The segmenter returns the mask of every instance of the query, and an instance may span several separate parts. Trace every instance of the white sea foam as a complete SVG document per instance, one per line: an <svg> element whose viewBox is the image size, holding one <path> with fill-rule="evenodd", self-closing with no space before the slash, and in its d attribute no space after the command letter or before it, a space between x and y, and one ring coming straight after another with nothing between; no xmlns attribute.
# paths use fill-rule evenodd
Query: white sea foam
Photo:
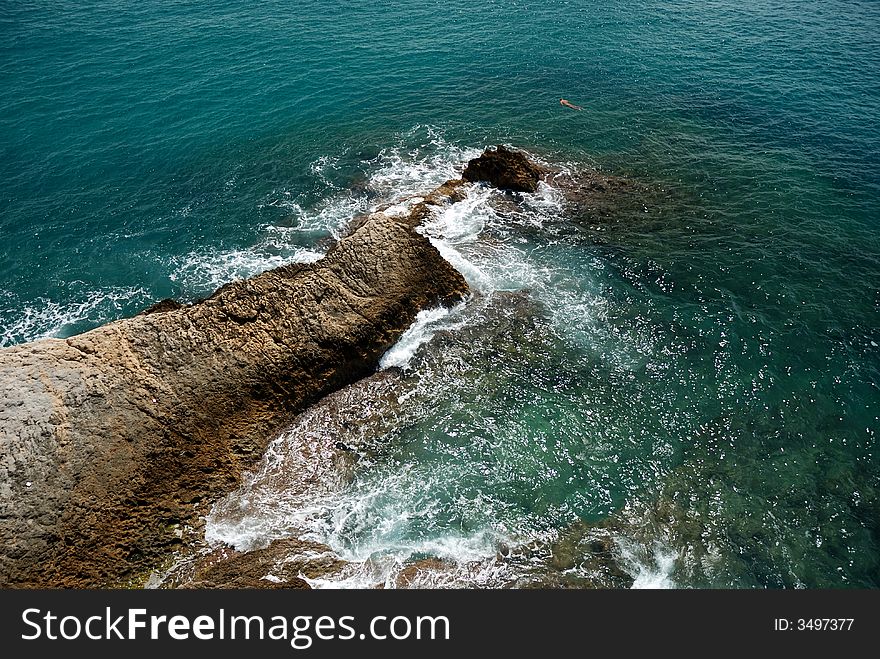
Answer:
<svg viewBox="0 0 880 659"><path fill-rule="evenodd" d="M406 214L421 198L417 196L459 175L465 161L479 154L477 149L464 149L447 143L436 129L418 126L414 131L426 136L428 149L421 151L401 145L383 150L376 158L363 163L369 170L363 191L340 190L333 182L331 172L338 167L339 158L327 156L314 160L309 170L321 180L328 195L318 203L305 205L298 196L283 190L274 192L264 205L286 209L288 214L283 225L269 225L261 229L261 238L252 246L224 250L220 249L195 250L173 261L169 279L183 287L184 297L203 295L230 281L245 278L287 263L315 261L323 256L324 248L302 246L305 238L326 234L337 239L341 237L354 217L381 209L389 216ZM402 136L402 142L412 138L413 133Z"/></svg>
<svg viewBox="0 0 880 659"><path fill-rule="evenodd" d="M544 181L540 181L535 194L523 195L523 204L524 208L532 212L525 214L529 222L537 226L543 226L545 220L558 217L562 212L564 200L562 193L557 189L547 184Z"/></svg>
<svg viewBox="0 0 880 659"><path fill-rule="evenodd" d="M444 207L435 207L433 216L421 229L426 235L447 241L452 244L474 243L487 226L497 222L497 215L489 203L493 193L491 189L480 186L472 186L467 188L465 198L458 202Z"/></svg>
<svg viewBox="0 0 880 659"><path fill-rule="evenodd" d="M369 187L382 198L388 200L416 195L432 190L448 180L460 177L463 166L468 160L479 155L482 150L475 148L464 148L446 141L440 131L431 127L418 126L402 137L402 144L382 150L377 157L366 163L372 170L369 180ZM421 147L415 148L409 145L418 134L424 141Z"/></svg>
<svg viewBox="0 0 880 659"><path fill-rule="evenodd" d="M674 555L659 557L658 569L654 570L644 567L639 572L632 586L633 589L673 589L677 587L670 575L675 559Z"/></svg>
<svg viewBox="0 0 880 659"><path fill-rule="evenodd" d="M510 565L497 558L497 547L498 537L489 530L465 536L440 536L424 542L390 548L386 546L378 547L376 552L365 559L351 562L338 574L315 578L304 577L311 587L323 589L370 588L380 585L386 589L403 588L451 588L474 587L500 587L511 581L513 577ZM422 565L416 570L407 569L414 564L407 559L411 556L431 556L432 560Z"/></svg>
<svg viewBox="0 0 880 659"><path fill-rule="evenodd" d="M540 228L558 220L563 211L563 197L561 192L541 182L535 194L520 194L517 213L500 214L493 206L493 201L504 194L489 187L473 186L466 188L466 199L448 206L432 208L432 216L418 230L428 237L444 258L464 276L471 289L484 295L490 295L494 292L528 290L533 298L544 303L559 335L582 346L601 346L603 356L621 366L635 368L652 352L650 337L633 335L626 342L608 331L607 316L608 300L597 280L567 272L532 254L536 248L517 238L519 228ZM590 258L580 248L571 260Z"/></svg>
<svg viewBox="0 0 880 659"><path fill-rule="evenodd" d="M328 493L338 491L344 485L334 463L336 434L325 429L321 419L306 413L290 428L270 443L257 469L247 475L239 489L216 504L207 518L205 536L209 542L222 542L241 550L249 550L267 546L272 540L294 533L304 533L314 527L313 517L322 513L324 507L321 501Z"/></svg>
<svg viewBox="0 0 880 659"><path fill-rule="evenodd" d="M282 235L311 234L326 233L338 239L344 232L352 218L369 210L369 205L365 195L344 191L334 193L315 205L305 208L297 201L286 199L277 200L271 204L286 209L289 213L284 226L271 226L264 228L268 234L277 233Z"/></svg>
<svg viewBox="0 0 880 659"><path fill-rule="evenodd" d="M438 526L438 533L425 536L417 530L424 524L432 526L447 513L432 493L444 486L443 474L422 474L417 464L374 465L366 469L377 477L349 481L336 470L334 455L338 441L354 445L371 440L385 417L392 427L405 423L408 416L421 414L420 400L407 400L397 396L400 385L363 382L340 392L332 406L310 408L294 425L270 444L258 468L245 478L241 487L215 505L206 520L205 540L229 544L242 551L265 547L274 539L296 536L330 545L337 556L351 563L342 574L311 582L314 587L369 587L381 582L393 588L399 574L413 557L428 556L443 560L443 569L408 578L431 579L436 587L498 582L504 569L494 562L499 545L512 541L500 527L463 533ZM478 499L467 504L482 512L493 503ZM383 398L390 390L394 395L391 401Z"/></svg>
<svg viewBox="0 0 880 659"><path fill-rule="evenodd" d="M324 155L311 163L309 167L310 172L318 177L324 185L331 189L336 187L328 175L329 170L338 169L339 157Z"/></svg>
<svg viewBox="0 0 880 659"><path fill-rule="evenodd" d="M472 289L484 294L490 294L495 291L512 291L536 288L547 279L547 271L533 262L524 251L515 245L493 237L486 237L487 230L497 230L504 227L504 221L496 212L491 204L492 197L498 192L480 185L467 188L465 199L449 206L432 208L432 217L418 229L428 237L444 258L462 274Z"/></svg>
<svg viewBox="0 0 880 659"><path fill-rule="evenodd" d="M678 554L670 548L658 542L647 548L635 545L625 538L618 538L618 544L621 549L622 564L634 575L634 582L631 589L674 589L678 587L673 578L674 572L678 558Z"/></svg>
<svg viewBox="0 0 880 659"><path fill-rule="evenodd" d="M118 318L123 314L123 310L148 306L152 299L144 288L113 287L86 292L73 301L60 303L48 298L40 297L28 302L20 303L11 296L5 296L5 301L11 308L2 310L2 316L9 319L0 329L0 347L45 338L64 336L75 326L83 325L93 327Z"/></svg>
<svg viewBox="0 0 880 659"><path fill-rule="evenodd" d="M385 353L380 360L379 369L385 369L391 367L406 368L419 347L427 343L440 329L453 330L459 328L465 322L461 317L460 311L464 308L464 302L452 308L440 307L425 310L418 313L414 322L404 333L394 346Z"/></svg>

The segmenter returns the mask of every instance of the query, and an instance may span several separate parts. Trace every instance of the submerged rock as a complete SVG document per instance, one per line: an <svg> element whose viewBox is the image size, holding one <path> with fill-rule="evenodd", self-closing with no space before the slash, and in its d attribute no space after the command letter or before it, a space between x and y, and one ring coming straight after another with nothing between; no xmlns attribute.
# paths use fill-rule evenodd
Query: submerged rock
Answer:
<svg viewBox="0 0 880 659"><path fill-rule="evenodd" d="M457 566L454 562L434 557L414 561L404 565L394 577L394 589L413 589L430 587L437 578L447 574L454 579L454 572Z"/></svg>
<svg viewBox="0 0 880 659"><path fill-rule="evenodd" d="M499 144L494 151L487 149L480 157L470 160L461 176L464 180L472 182L485 181L498 188L508 190L522 192L536 192L539 179L543 173L543 169L534 164L521 152L510 150Z"/></svg>
<svg viewBox="0 0 880 659"><path fill-rule="evenodd" d="M422 309L439 304L451 305L468 292L464 279L407 220L378 213L367 217L315 264L286 266L224 286L205 301L183 308L167 303L147 314L121 320L68 339L48 339L0 350L0 587L104 587L125 584L153 568L182 542L179 528L193 524L205 504L235 486L243 470L259 459L269 439L295 415L320 397L372 372L382 354L398 339Z"/></svg>
<svg viewBox="0 0 880 659"><path fill-rule="evenodd" d="M682 198L680 190L661 184L649 184L621 175L608 174L594 169L585 169L573 172L566 172L547 177L548 184L561 193L565 203L564 222L575 230L584 231L585 236L594 239L600 234L606 234L610 231L644 233L668 230L672 226L680 225L690 202Z"/></svg>
<svg viewBox="0 0 880 659"><path fill-rule="evenodd" d="M564 530L550 543L537 543L529 547L521 546L514 549L509 560L527 565L524 575L519 577L512 586L531 589L627 589L632 587L635 578L628 572L615 538L618 530L610 520L596 524L579 521Z"/></svg>
<svg viewBox="0 0 880 659"><path fill-rule="evenodd" d="M346 565L326 545L297 539L287 539L273 541L268 547L243 553L228 549L217 550L195 561L187 572L185 580L180 583L174 583L182 577L178 575L163 586L191 589L222 588L250 588L273 589L281 588L310 589L309 583L304 578L322 578L340 571Z"/></svg>

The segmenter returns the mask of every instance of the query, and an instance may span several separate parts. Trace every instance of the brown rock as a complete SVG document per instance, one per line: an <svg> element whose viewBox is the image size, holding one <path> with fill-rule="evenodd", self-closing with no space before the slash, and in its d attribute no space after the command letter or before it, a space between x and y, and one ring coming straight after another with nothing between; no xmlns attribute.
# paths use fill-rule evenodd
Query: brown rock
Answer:
<svg viewBox="0 0 880 659"><path fill-rule="evenodd" d="M166 298L154 304L140 313L146 315L154 313L159 313L176 310L182 308L184 305L174 299Z"/></svg>
<svg viewBox="0 0 880 659"><path fill-rule="evenodd" d="M401 569L396 576L395 583L396 588L402 589L418 587L419 582L419 578L431 573L439 573L451 570L455 565L438 558L428 558L412 562Z"/></svg>
<svg viewBox="0 0 880 659"><path fill-rule="evenodd" d="M487 149L480 157L470 160L462 175L463 180L474 182L485 181L498 188L514 191L525 192L535 192L539 180L543 173L543 169L531 162L523 153L510 150L499 144L494 151Z"/></svg>
<svg viewBox="0 0 880 659"><path fill-rule="evenodd" d="M454 203L462 200L466 197L466 193L462 189L465 183L464 179L450 179L443 183L430 194L425 197L425 203L429 204L438 205L450 201Z"/></svg>

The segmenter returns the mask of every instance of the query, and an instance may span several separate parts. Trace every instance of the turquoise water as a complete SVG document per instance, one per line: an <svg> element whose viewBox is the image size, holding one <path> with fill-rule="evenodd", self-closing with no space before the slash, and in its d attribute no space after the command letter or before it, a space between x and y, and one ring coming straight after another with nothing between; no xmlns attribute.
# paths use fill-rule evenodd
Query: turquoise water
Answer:
<svg viewBox="0 0 880 659"><path fill-rule="evenodd" d="M515 340L494 337L477 310L461 311L464 325L505 358L500 365L481 352L479 339L414 357L408 385L437 402L410 410L346 493L333 501L318 532L349 557L460 552L478 557L501 538L518 542L562 532L576 520L613 520L642 582L702 587L876 587L880 581L880 473L876 448L880 394L880 6L875 2L765 2L526 1L373 3L106 1L2 3L0 16L0 345L75 333L132 313L165 296L193 300L226 281L291 260L317 259L324 236L340 232L353 213L439 183L485 146L502 142L524 148L551 163L602 168L665 192L638 213L629 210L614 222L579 224L550 199L534 199L530 223L512 224L475 198L471 217L441 218L447 241L486 295L528 288L539 307L533 327ZM559 108L561 96L586 107L582 113Z"/></svg>

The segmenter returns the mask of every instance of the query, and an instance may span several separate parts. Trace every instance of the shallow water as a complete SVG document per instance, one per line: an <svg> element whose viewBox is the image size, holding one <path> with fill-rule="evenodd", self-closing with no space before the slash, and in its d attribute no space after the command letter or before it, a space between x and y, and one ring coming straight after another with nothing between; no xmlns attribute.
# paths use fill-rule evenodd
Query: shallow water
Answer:
<svg viewBox="0 0 880 659"><path fill-rule="evenodd" d="M610 218L567 207L547 188L509 213L482 189L425 228L479 294L466 306L417 329L382 365L407 368L392 406L355 474L307 503L291 494L288 507L254 508L234 527L208 526L217 539L258 544L301 527L346 557L390 563L364 580L385 578L401 561L432 555L460 561L450 580L478 586L510 583L519 568L492 564L499 546L556 538L578 521L612 520L620 551L638 586L829 587L878 586L878 411L880 407L880 237L880 6L872 2L667 2L398 2L392 12L367 3L217 2L202 7L175 0L149 3L104 0L93 4L21 2L0 9L0 345L72 334L138 311L160 298L198 299L224 282L293 260L314 260L354 214L434 188L489 144L509 143L571 171L594 165L647 188L641 209L628 201ZM527 288L530 309L508 331L497 334L500 313L480 306ZM587 108L579 113L559 107L561 95ZM420 344L437 327L453 330Z"/></svg>

